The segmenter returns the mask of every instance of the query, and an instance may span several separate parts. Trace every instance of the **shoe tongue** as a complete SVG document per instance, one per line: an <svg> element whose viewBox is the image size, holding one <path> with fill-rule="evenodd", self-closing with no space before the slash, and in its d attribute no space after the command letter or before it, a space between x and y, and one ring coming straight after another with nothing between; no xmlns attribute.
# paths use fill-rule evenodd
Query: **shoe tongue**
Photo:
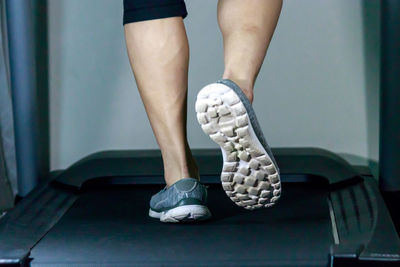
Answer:
<svg viewBox="0 0 400 267"><path fill-rule="evenodd" d="M177 181L180 181L186 179L187 179L198 180L192 177L184 177L181 179Z"/></svg>
<svg viewBox="0 0 400 267"><path fill-rule="evenodd" d="M165 185L165 186L163 190L167 190L169 188L178 184L191 184L191 185L195 184L198 179L190 177L185 177L183 178L182 178L174 183L175 184L169 185L171 186Z"/></svg>
<svg viewBox="0 0 400 267"><path fill-rule="evenodd" d="M185 191L191 190L195 186L198 181L197 179L189 177L187 177L179 180L174 184L177 189Z"/></svg>

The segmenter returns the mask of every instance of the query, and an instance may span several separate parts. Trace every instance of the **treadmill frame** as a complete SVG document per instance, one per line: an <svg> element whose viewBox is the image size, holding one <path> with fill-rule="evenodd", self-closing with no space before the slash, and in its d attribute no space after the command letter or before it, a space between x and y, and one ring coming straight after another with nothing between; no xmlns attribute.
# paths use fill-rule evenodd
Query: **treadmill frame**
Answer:
<svg viewBox="0 0 400 267"><path fill-rule="evenodd" d="M331 246L330 257L330 266L339 266L350 262L361 266L373 262L381 264L400 264L400 241L378 188L378 184L372 176L360 176L352 166L336 155L323 149L307 148L281 148L272 150L281 169L282 183L297 182L319 184L329 192L329 201L333 238L336 242ZM126 150L124 151L104 151L95 153L82 159L65 170L53 172L51 180L36 188L13 209L0 220L0 256L0 265L7 264L18 266L29 266L31 250L62 217L79 197L82 187L91 183L128 184L162 184L162 158L159 150ZM202 182L207 183L218 183L217 177L221 170L210 162L222 162L220 151L216 149L198 149L192 151L202 171ZM368 225L368 227L357 227L357 225Z"/></svg>

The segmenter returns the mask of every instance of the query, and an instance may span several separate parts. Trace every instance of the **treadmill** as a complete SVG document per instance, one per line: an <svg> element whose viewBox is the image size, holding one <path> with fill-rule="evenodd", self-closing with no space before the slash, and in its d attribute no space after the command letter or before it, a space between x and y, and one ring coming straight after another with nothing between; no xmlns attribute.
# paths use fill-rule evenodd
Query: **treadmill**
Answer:
<svg viewBox="0 0 400 267"><path fill-rule="evenodd" d="M400 32L396 28L400 23L400 3L393 1L382 1L382 71L380 167L379 184L366 167L353 166L334 153L318 148L280 148L272 149L281 171L282 187L282 196L278 204L272 208L249 211L237 206L227 197L220 184L219 175L223 164L219 149L194 149L193 153L198 163L202 182L209 187L209 207L213 217L208 221L197 223L173 224L162 223L147 216L150 197L164 186L161 154L159 150L123 150L101 151L84 157L64 170L56 170L49 173L47 179L37 180L38 172L34 130L36 126L30 107L35 107L34 89L16 85L14 81L23 70L14 66L22 54L20 48L29 51L29 42L10 45L10 59L12 76L18 170L22 170L20 178L20 185L24 194L16 206L0 219L0 266L222 266L400 266L400 239L395 227L399 223L395 200L399 200L400 186L400 121L395 117L400 115L400 80L396 74L400 73ZM7 1L7 11L10 42L20 42L14 28L29 27L29 23L22 23L20 13L28 14L26 5L19 5L17 1Z"/></svg>

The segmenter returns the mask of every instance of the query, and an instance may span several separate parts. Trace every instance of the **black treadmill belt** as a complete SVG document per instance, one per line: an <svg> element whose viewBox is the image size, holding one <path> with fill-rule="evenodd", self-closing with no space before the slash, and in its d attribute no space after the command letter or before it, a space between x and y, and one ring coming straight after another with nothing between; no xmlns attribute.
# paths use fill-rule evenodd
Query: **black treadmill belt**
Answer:
<svg viewBox="0 0 400 267"><path fill-rule="evenodd" d="M279 205L272 208L253 211L247 211L233 204L224 192L219 184L211 184L209 190L209 206L214 218L208 222L193 224L165 224L148 217L148 203L151 195L162 189L161 185L110 186L106 188L97 188L87 189L64 216L32 250L32 266L67 266L72 264L76 266L97 266L166 265L235 265L240 266L247 265L302 266L328 266L330 245L333 241L327 196L327 192L302 184L284 184L282 195Z"/></svg>

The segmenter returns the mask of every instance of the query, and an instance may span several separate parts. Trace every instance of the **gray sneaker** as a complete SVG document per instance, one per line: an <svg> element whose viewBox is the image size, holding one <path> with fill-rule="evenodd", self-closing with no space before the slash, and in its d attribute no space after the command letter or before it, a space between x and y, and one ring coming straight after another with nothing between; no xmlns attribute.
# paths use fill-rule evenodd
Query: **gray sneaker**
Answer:
<svg viewBox="0 0 400 267"><path fill-rule="evenodd" d="M156 194L152 196L150 203L149 216L158 219L163 222L183 222L201 220L205 220L211 217L211 214L209 210L206 206L207 196L207 190L205 186L200 183L197 179L191 178L183 178L169 187L166 187Z"/></svg>
<svg viewBox="0 0 400 267"><path fill-rule="evenodd" d="M224 162L221 176L222 186L226 193L237 205L250 210L266 207L271 207L277 202L281 194L281 186L279 170L278 166L266 141L251 104L246 96L237 84L230 80L224 79L208 85L201 89L197 96L196 105L197 119L205 133L215 142L221 147Z"/></svg>

